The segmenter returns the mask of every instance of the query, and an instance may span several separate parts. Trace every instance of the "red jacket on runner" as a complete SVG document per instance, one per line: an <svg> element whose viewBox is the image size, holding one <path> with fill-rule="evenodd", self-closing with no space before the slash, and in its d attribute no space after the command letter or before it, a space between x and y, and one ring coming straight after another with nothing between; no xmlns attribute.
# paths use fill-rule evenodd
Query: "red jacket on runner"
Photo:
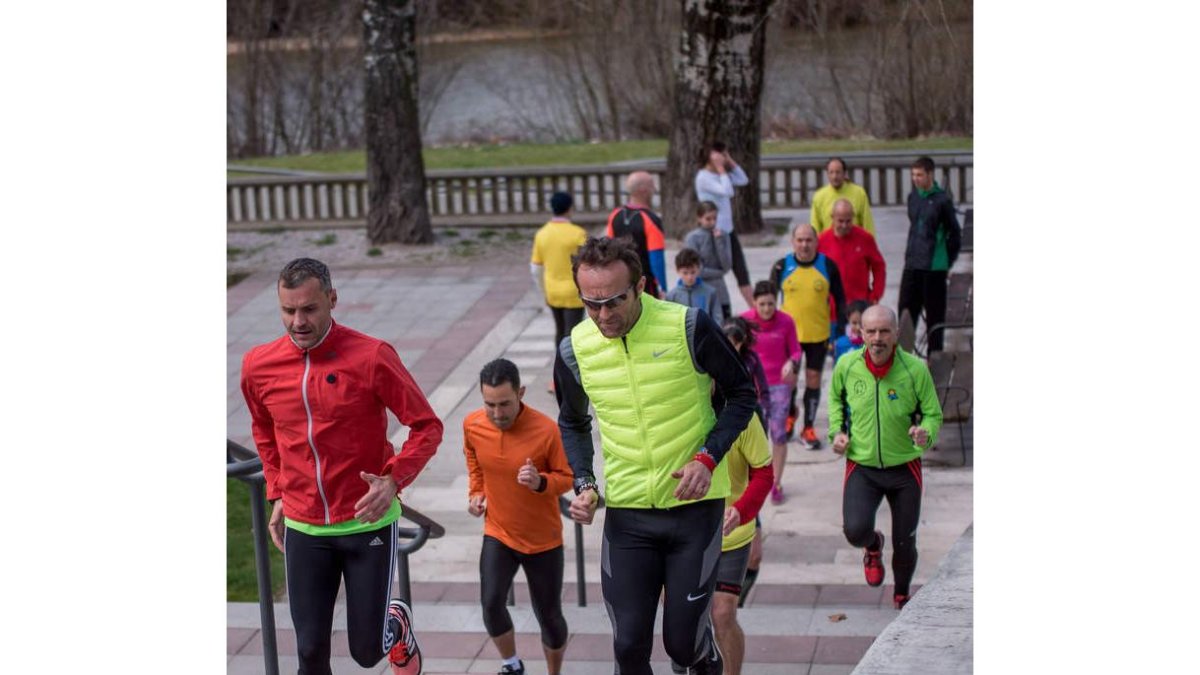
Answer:
<svg viewBox="0 0 1200 675"><path fill-rule="evenodd" d="M354 504L367 492L368 485L360 476L360 471L393 478L399 490L409 485L435 452L442 439L443 425L389 343L334 323L323 341L307 351L296 346L287 335L249 350L243 359L241 387L251 414L254 441L262 461L268 500L283 497L283 515L296 521L325 525L354 519ZM387 437L388 409L411 431L398 455Z"/></svg>

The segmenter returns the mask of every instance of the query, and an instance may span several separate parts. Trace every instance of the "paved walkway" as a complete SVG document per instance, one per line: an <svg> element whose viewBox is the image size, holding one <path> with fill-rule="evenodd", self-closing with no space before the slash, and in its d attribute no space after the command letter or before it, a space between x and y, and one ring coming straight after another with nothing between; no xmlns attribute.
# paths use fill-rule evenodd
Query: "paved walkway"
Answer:
<svg viewBox="0 0 1200 675"><path fill-rule="evenodd" d="M428 543L410 563L417 625L429 673L496 672L499 663L484 631L478 608L478 563L481 523L465 511L467 479L461 451L463 417L478 406L477 373L485 362L502 355L521 367L528 405L553 415L557 406L547 390L553 355L553 322L529 280L524 264L503 270L461 267L333 272L339 299L336 320L392 342L446 424L445 441L416 484L405 491L404 499L445 526L448 535ZM747 673L829 675L849 672L896 614L890 607L891 586L873 589L862 582L861 551L848 547L841 533L841 459L827 449L808 451L792 444L784 484L790 500L779 506L764 506L765 556L757 588L741 619L747 634ZM943 449L928 453L916 584L930 580L943 556L973 520L971 464L963 468L956 443L942 442ZM249 419L237 385L241 355L251 346L280 335L273 273L250 276L228 293L228 436L250 448ZM564 589L571 636L566 656L571 673L611 673L611 633L598 588L601 511L594 525L584 528L589 607L576 608L573 582ZM257 604L228 604L228 673L263 673ZM879 240L890 269L884 302L895 307L907 224L903 209L882 208L875 211ZM525 584L519 575L517 607L513 610L520 652L531 674L544 672L535 623L523 597ZM791 248L785 233L771 245L746 247L747 261L755 280L765 278L772 262ZM285 599L276 608L282 672L295 672L294 640ZM348 656L343 635L337 634L334 672L363 672ZM574 580L574 542L567 526L566 579ZM659 644L654 663L657 672L669 672ZM890 527L889 511L883 507L877 524L886 532ZM746 308L738 293L731 288L735 312ZM394 442L402 442L406 431L393 422ZM817 427L823 433L826 401L822 400Z"/></svg>

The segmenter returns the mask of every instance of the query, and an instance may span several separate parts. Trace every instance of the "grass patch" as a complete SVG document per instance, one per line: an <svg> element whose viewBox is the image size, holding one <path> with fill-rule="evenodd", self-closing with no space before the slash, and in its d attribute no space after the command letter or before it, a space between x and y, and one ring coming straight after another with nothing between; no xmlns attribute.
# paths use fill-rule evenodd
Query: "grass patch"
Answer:
<svg viewBox="0 0 1200 675"><path fill-rule="evenodd" d="M446 237L458 237L459 233L456 229L444 229L439 231Z"/></svg>
<svg viewBox="0 0 1200 675"><path fill-rule="evenodd" d="M337 235L334 233L328 233L318 239L309 239L310 242L317 246L327 246L335 244L337 241Z"/></svg>
<svg viewBox="0 0 1200 675"><path fill-rule="evenodd" d="M287 230L281 226L277 226L275 227L265 228L256 230L257 233L267 235L276 235L284 233Z"/></svg>
<svg viewBox="0 0 1200 675"><path fill-rule="evenodd" d="M382 255L383 253L382 249L378 247L372 247L367 250L366 255L370 257L377 257Z"/></svg>
<svg viewBox="0 0 1200 675"><path fill-rule="evenodd" d="M237 273L227 273L227 289L236 285L249 276L251 275L246 272L239 272Z"/></svg>
<svg viewBox="0 0 1200 675"><path fill-rule="evenodd" d="M664 138L600 143L502 144L436 147L423 149L425 169L461 169L524 166L589 165L652 158L665 158L669 145ZM928 138L893 140L871 139L809 139L763 142L763 155L803 153L831 154L856 151L913 150L973 150L973 137L932 137ZM366 159L364 150L290 156L249 158L233 161L242 165L330 173L366 173ZM243 176L227 171L227 178Z"/></svg>
<svg viewBox="0 0 1200 675"><path fill-rule="evenodd" d="M484 229L479 231L477 235L479 239L488 240L496 236L497 232L491 229Z"/></svg>
<svg viewBox="0 0 1200 675"><path fill-rule="evenodd" d="M235 246L227 245L227 259L230 260L234 259L245 252L245 249Z"/></svg>
<svg viewBox="0 0 1200 675"><path fill-rule="evenodd" d="M246 484L236 479L227 479L227 602L257 602L258 596L254 556L250 497ZM271 583L274 597L278 597L285 584L283 561L283 555L268 541L270 552ZM268 504L266 512L269 518L270 508Z"/></svg>
<svg viewBox="0 0 1200 675"><path fill-rule="evenodd" d="M526 238L524 233L519 230L511 229L505 231L504 236L504 240L511 242L523 240Z"/></svg>

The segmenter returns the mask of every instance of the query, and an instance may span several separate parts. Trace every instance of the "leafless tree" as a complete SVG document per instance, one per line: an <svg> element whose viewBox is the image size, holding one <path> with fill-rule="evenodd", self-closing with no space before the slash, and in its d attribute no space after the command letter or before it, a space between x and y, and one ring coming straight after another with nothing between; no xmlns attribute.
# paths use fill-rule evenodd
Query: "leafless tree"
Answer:
<svg viewBox="0 0 1200 675"><path fill-rule="evenodd" d="M715 140L722 140L747 173L751 184L738 190L734 215L737 232L756 232L762 229L761 209L758 193L761 105L766 24L772 2L734 0L715 4L704 0L683 0L680 57L677 71L667 168L663 183L663 205L664 224L671 236L680 236L692 226L695 202L694 180L703 148Z"/></svg>
<svg viewBox="0 0 1200 675"><path fill-rule="evenodd" d="M369 239L374 243L396 242L414 244L432 243L434 239L425 194L426 183L418 116L418 73L415 0L365 0L363 15L365 55L366 144L369 203L367 222Z"/></svg>

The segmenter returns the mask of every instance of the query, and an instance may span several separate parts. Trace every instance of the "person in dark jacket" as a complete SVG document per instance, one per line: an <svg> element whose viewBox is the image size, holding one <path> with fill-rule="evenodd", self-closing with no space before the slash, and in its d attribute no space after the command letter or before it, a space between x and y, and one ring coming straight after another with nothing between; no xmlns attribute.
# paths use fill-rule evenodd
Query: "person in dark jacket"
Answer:
<svg viewBox="0 0 1200 675"><path fill-rule="evenodd" d="M934 161L926 155L915 160L911 168L913 189L908 198L908 214L910 223L899 295L899 313L907 309L915 327L924 309L929 352L941 351L943 344L943 331L928 334L930 328L944 322L947 300L947 276L957 257L961 244L961 231L951 196L933 179Z"/></svg>

